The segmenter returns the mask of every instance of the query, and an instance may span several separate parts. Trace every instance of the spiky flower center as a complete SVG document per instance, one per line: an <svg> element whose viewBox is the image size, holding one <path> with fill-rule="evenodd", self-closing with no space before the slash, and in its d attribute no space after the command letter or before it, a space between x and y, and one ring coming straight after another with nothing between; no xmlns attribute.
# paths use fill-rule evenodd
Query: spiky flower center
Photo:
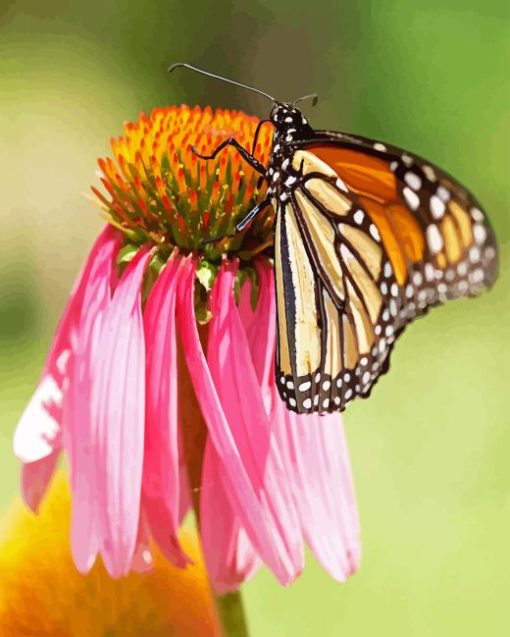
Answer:
<svg viewBox="0 0 510 637"><path fill-rule="evenodd" d="M269 210L259 216L242 232L231 238L235 226L264 196L266 185L233 147L226 147L213 159L200 159L194 150L203 155L209 155L226 139L233 137L250 153L259 119L235 111L183 106L154 109L149 116L142 114L137 122L124 124L124 135L110 141L114 157L98 160L105 192L92 188L111 222L123 230L130 244L154 243L164 261L176 246L183 253L195 252L211 263L218 263L224 254L238 256L242 262L249 262L254 256L272 245L273 212ZM267 164L271 146L272 125L263 125L253 153L262 164ZM226 237L219 241L208 243L212 238Z"/></svg>

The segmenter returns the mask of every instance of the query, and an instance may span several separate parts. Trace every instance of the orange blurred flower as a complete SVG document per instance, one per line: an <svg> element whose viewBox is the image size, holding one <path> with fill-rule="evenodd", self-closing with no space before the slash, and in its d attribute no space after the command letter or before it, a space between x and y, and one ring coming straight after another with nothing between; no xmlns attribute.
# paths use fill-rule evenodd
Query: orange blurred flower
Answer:
<svg viewBox="0 0 510 637"><path fill-rule="evenodd" d="M98 562L87 576L81 575L74 566L68 541L70 498L66 482L62 476L58 476L37 518L27 511L17 502L3 521L0 533L0 633L3 637L35 636L40 637L149 637L209 637L220 634L217 628L213 603L195 534L190 531L183 534L182 542L194 563L185 569L175 568L154 549L152 569L145 573L131 573L126 577L115 580L109 577L103 565Z"/></svg>

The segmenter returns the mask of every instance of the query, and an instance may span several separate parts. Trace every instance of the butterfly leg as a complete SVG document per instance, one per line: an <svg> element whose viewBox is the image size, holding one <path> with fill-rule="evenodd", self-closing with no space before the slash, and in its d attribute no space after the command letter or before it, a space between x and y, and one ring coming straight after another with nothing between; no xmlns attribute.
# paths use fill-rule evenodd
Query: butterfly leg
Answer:
<svg viewBox="0 0 510 637"><path fill-rule="evenodd" d="M269 206L271 202L270 199L266 199L258 204L247 213L235 227L235 232L241 232L251 220L255 218L255 216L261 212L267 207Z"/></svg>
<svg viewBox="0 0 510 637"><path fill-rule="evenodd" d="M202 243L205 244L214 243L223 239L227 238L231 238L244 229L250 221L254 219L258 214L271 204L270 199L266 199L255 206L247 213L235 227L234 233L221 237L214 237L203 241Z"/></svg>
<svg viewBox="0 0 510 637"><path fill-rule="evenodd" d="M254 156L258 139L259 134L262 127L265 123L271 122L271 120L269 119L263 119L258 122L253 140L251 154Z"/></svg>
<svg viewBox="0 0 510 637"><path fill-rule="evenodd" d="M225 140L209 155L203 155L199 153L193 145L191 150L200 158L205 160L214 159L226 146L233 146L248 164L256 171L265 176L266 172L266 168L251 154L234 138L231 137Z"/></svg>

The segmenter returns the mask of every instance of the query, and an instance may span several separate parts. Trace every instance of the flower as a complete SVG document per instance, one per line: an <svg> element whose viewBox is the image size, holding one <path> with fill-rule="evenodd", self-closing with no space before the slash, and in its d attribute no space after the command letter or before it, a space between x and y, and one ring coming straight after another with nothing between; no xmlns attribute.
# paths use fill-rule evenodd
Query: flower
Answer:
<svg viewBox="0 0 510 637"><path fill-rule="evenodd" d="M59 475L37 518L30 516L15 502L3 523L0 538L0 570L2 574L2 585L0 589L0 634L4 637L19 637L23 635L91 637L109 635L162 637L170 634L182 637L208 637L219 632L204 565L200 555L196 535L189 531L182 535L182 541L194 561L194 565L186 570L174 567L154 549L152 566L151 572L133 573L123 580L112 580L101 565L97 564L87 576L80 575L74 567L67 540L70 500L65 478Z"/></svg>
<svg viewBox="0 0 510 637"><path fill-rule="evenodd" d="M73 556L79 571L88 572L100 554L108 572L114 577L127 575L152 536L166 557L178 566L186 566L190 559L178 536L179 527L192 501L199 515L201 541L209 574L218 593L233 591L265 563L283 585L291 583L303 569L305 540L323 567L339 581L356 571L360 555L358 522L347 450L340 415L297 415L286 410L274 385L275 317L274 279L271 259L273 212L261 215L239 235L205 244L205 240L230 234L236 224L265 194L258 177L232 148L226 148L213 160L201 160L193 150L209 154L230 135L249 150L259 121L240 113L183 106L158 109L125 126L125 135L112 141L113 159L99 160L104 191L93 189L109 222L95 243L73 289L35 393L22 416L15 435L14 450L23 463L22 484L25 500L34 511L40 504L62 448L69 458L72 499L71 542ZM262 163L267 162L271 144L271 126L261 126L254 152Z"/></svg>

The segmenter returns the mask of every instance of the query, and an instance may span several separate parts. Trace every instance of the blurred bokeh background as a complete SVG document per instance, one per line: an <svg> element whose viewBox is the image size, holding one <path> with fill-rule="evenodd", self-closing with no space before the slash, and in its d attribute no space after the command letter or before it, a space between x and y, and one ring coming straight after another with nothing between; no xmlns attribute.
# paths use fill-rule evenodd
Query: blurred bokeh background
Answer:
<svg viewBox="0 0 510 637"><path fill-rule="evenodd" d="M11 453L11 438L17 419L35 384L50 339L74 277L101 223L96 209L82 195L95 180L95 159L108 152L109 136L119 134L123 122L156 105L185 102L239 108L263 116L269 105L246 92L184 72L167 77L164 70L173 61L188 61L256 85L286 100L316 90L321 100L310 116L315 126L348 130L406 147L445 167L476 193L488 211L501 246L501 275L493 291L475 300L458 301L433 312L406 331L393 354L392 372L381 381L370 400L354 404L345 415L362 521L364 556L360 572L344 586L331 581L310 558L304 577L288 590L280 589L265 571L246 586L245 597L254 637L318 635L322 637L380 635L405 636L510 635L508 600L510 585L510 411L508 402L510 371L510 121L509 114L510 10L507 0L319 0L304 2L293 0L229 0L210 2L179 0L86 0L1 0L0 13L0 516L18 490L18 466Z"/></svg>

